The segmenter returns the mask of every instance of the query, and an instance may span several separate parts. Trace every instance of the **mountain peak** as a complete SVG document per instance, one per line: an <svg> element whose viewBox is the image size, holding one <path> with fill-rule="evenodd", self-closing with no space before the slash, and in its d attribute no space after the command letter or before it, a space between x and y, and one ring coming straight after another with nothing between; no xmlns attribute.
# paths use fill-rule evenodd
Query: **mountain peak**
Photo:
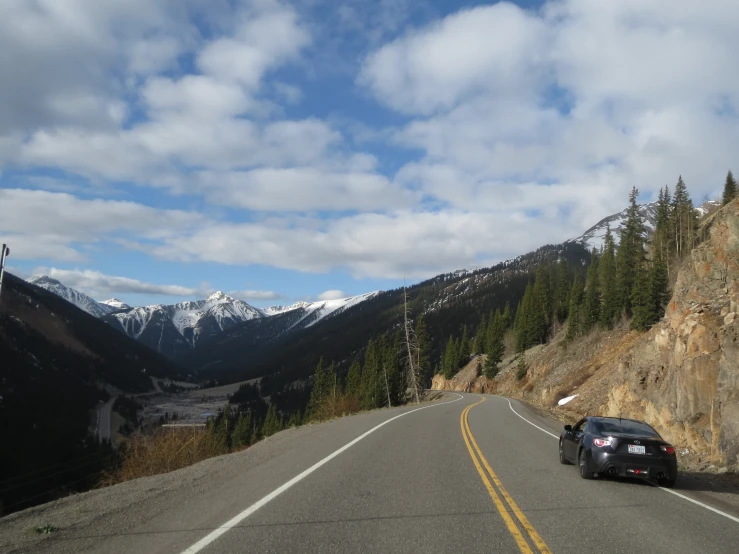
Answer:
<svg viewBox="0 0 739 554"><path fill-rule="evenodd" d="M209 296L206 300L208 302L222 302L233 301L233 298L223 293L222 291L218 290Z"/></svg>
<svg viewBox="0 0 739 554"><path fill-rule="evenodd" d="M39 276L35 276L29 279L28 278L28 282L38 285L63 285L59 281L46 275L41 275Z"/></svg>
<svg viewBox="0 0 739 554"><path fill-rule="evenodd" d="M118 309L130 309L130 306L120 300L115 298L111 298L111 299L99 302L101 304L106 305Z"/></svg>

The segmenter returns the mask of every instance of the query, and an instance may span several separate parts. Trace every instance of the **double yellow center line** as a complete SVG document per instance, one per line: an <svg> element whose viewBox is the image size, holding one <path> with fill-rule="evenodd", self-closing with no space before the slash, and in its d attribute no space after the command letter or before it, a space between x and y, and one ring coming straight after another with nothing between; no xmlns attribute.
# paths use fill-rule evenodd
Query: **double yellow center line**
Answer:
<svg viewBox="0 0 739 554"><path fill-rule="evenodd" d="M525 536L509 513L509 507L539 553L551 554L551 551L503 486L499 479L483 455L471 432L468 420L468 413L474 407L486 401L484 396L480 401L469 406L461 413L460 422L463 436L471 457L478 472L497 509L522 553L531 554L535 552L531 547Z"/></svg>

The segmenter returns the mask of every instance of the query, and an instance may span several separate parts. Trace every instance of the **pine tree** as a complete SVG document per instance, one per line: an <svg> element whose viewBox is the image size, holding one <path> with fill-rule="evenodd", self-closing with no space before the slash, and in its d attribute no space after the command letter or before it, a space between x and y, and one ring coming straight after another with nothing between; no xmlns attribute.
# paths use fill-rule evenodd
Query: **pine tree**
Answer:
<svg viewBox="0 0 739 554"><path fill-rule="evenodd" d="M532 297L530 309L530 337L529 346L546 343L550 322L550 317L552 302L551 288L549 281L549 275L542 266L538 266L532 292Z"/></svg>
<svg viewBox="0 0 739 554"><path fill-rule="evenodd" d="M634 286L635 274L644 256L644 236L645 232L643 220L636 202L639 192L634 186L629 196L630 205L627 211L627 220L621 234L621 240L616 256L617 291L616 296L619 311L623 310L630 316L632 312L631 295Z"/></svg>
<svg viewBox="0 0 739 554"><path fill-rule="evenodd" d="M333 360L325 374L326 380L326 384L325 389L324 398L330 396L335 399L340 392L339 390L339 384L334 362Z"/></svg>
<svg viewBox="0 0 739 554"><path fill-rule="evenodd" d="M475 378L479 377L482 373L483 366L482 365L482 358L478 357L475 364Z"/></svg>
<svg viewBox="0 0 739 554"><path fill-rule="evenodd" d="M311 393L307 409L307 414L309 418L315 417L319 410L324 398L328 395L329 387L328 378L323 367L323 358L320 358L317 366L312 385Z"/></svg>
<svg viewBox="0 0 739 554"><path fill-rule="evenodd" d="M296 411L291 414L289 419L288 420L286 427L287 428L299 427L301 424L301 415L299 411Z"/></svg>
<svg viewBox="0 0 739 554"><path fill-rule="evenodd" d="M570 341L577 337L581 331L581 316L583 296L583 287L579 275L576 275L571 290L568 314L568 328L566 338L569 342Z"/></svg>
<svg viewBox="0 0 739 554"><path fill-rule="evenodd" d="M650 290L649 273L641 263L636 269L631 299L631 303L633 308L633 317L631 323L631 328L637 330L644 331L655 321L655 314L654 305Z"/></svg>
<svg viewBox="0 0 739 554"><path fill-rule="evenodd" d="M668 187L666 185L665 188L660 190L657 205L657 209L655 231L652 240L652 249L656 256L666 260L670 250L671 238L670 226L671 210L671 199Z"/></svg>
<svg viewBox="0 0 739 554"><path fill-rule="evenodd" d="M282 420L277 412L275 404L271 404L267 412L262 428L262 437L268 437L282 430Z"/></svg>
<svg viewBox="0 0 739 554"><path fill-rule="evenodd" d="M450 336L444 353L443 365L444 377L447 379L451 379L456 372L457 368L458 358L456 342L452 336Z"/></svg>
<svg viewBox="0 0 739 554"><path fill-rule="evenodd" d="M240 449L249 446L252 432L252 423L251 412L246 412L245 415L242 411L239 415L233 430L232 443L232 447L235 449Z"/></svg>
<svg viewBox="0 0 739 554"><path fill-rule="evenodd" d="M487 345L486 346L486 352L487 356L485 366L485 375L488 379L492 379L499 371L499 364L502 360L504 353L504 348L505 320L503 315L498 310L490 322Z"/></svg>
<svg viewBox="0 0 739 554"><path fill-rule="evenodd" d="M517 351L523 351L536 343L536 336L534 306L533 307L534 298L533 287L531 283L528 283L522 299L517 307L514 328L516 335L516 339Z"/></svg>
<svg viewBox="0 0 739 554"><path fill-rule="evenodd" d="M463 332L462 337L459 344L458 361L458 368L464 367L469 361L471 355L470 350L471 350L466 325L463 328Z"/></svg>
<svg viewBox="0 0 739 554"><path fill-rule="evenodd" d="M487 327L486 318L484 313L475 331L475 335L472 346L472 353L476 354L480 354L484 352L485 344L485 339L487 332Z"/></svg>
<svg viewBox="0 0 739 554"><path fill-rule="evenodd" d="M615 253L615 243L609 226L607 228L604 243L603 251L599 261L599 268L600 286L602 301L600 313L600 322L602 326L609 329L612 328L618 313L618 306L616 296Z"/></svg>
<svg viewBox="0 0 739 554"><path fill-rule="evenodd" d="M581 323L581 329L584 334L589 331L600 321L601 298L599 278L599 257L597 252L594 248L591 254L591 263L587 271L585 295Z"/></svg>
<svg viewBox="0 0 739 554"><path fill-rule="evenodd" d="M669 300L669 280L665 262L659 258L653 262L649 276L650 294L652 305L653 322L650 323L655 323L661 319L665 313L665 309Z"/></svg>
<svg viewBox="0 0 739 554"><path fill-rule="evenodd" d="M423 315L420 315L416 321L415 331L417 348L417 364L425 385L430 385L432 377L431 364L429 351L430 347L430 343L426 324Z"/></svg>
<svg viewBox="0 0 739 554"><path fill-rule="evenodd" d="M671 212L670 228L675 249L677 256L681 257L688 253L693 247L697 236L697 217L686 186L681 177L680 177L672 199Z"/></svg>
<svg viewBox="0 0 739 554"><path fill-rule="evenodd" d="M557 264L556 275L556 281L554 299L555 308L554 309L554 317L558 323L562 323L567 319L569 302L570 289L571 287L569 275L569 269L566 261L563 259Z"/></svg>
<svg viewBox="0 0 739 554"><path fill-rule="evenodd" d="M526 376L528 372L528 366L525 359L525 352L520 352L518 359L516 376L518 380L522 380Z"/></svg>
<svg viewBox="0 0 739 554"><path fill-rule="evenodd" d="M365 353L364 365L362 370L361 391L361 405L362 409L369 410L378 407L380 399L377 394L379 379L379 355L377 350L377 346L374 340L370 339L367 346Z"/></svg>
<svg viewBox="0 0 739 554"><path fill-rule="evenodd" d="M361 367L358 360L355 360L350 367L347 377L346 384L346 394L359 397L361 389Z"/></svg>
<svg viewBox="0 0 739 554"><path fill-rule="evenodd" d="M508 329L510 327L511 323L511 315L510 306L507 302L502 315L502 324L504 329Z"/></svg>
<svg viewBox="0 0 739 554"><path fill-rule="evenodd" d="M736 197L737 193L737 184L735 180L731 171L729 171L726 180L723 193L723 197L722 204L725 205L732 201Z"/></svg>

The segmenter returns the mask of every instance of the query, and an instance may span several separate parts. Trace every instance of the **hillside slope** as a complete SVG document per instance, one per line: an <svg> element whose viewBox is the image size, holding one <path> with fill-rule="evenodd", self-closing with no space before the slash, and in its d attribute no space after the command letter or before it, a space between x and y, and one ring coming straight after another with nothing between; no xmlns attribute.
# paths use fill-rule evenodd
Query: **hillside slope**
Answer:
<svg viewBox="0 0 739 554"><path fill-rule="evenodd" d="M381 292L348 309L334 313L322 320L320 325L307 326L299 333L281 335L269 326L276 325L288 327L301 317L299 310L237 325L215 338L213 342L203 342L183 361L203 375L226 383L264 376L261 382L263 395L269 395L313 374L319 358L336 362L340 373L347 370L351 361L361 354L369 339L398 329L402 321L403 289ZM449 335L458 335L465 324L471 330L478 323L481 316L510 302L513 308L521 297L533 271L541 264L566 259L572 267L585 267L589 261L589 252L578 243L564 245L549 245L490 268L441 275L408 288L411 313L417 316L424 313L431 346L430 358L437 361ZM276 336L273 340L263 341L269 336Z"/></svg>
<svg viewBox="0 0 739 554"><path fill-rule="evenodd" d="M127 392L140 392L152 388L150 376L180 378L188 377L177 366L58 296L6 273L0 303L0 424L3 431L3 453L0 457L0 473L4 482L18 475L36 471L87 456L87 465L80 469L82 478L94 471L97 446L86 442L93 408L108 397L103 386L110 385ZM51 477L45 472L22 487L0 487L0 511L39 494L51 498L56 487L73 482L74 487L86 484L74 479L81 476L65 467L63 472Z"/></svg>
<svg viewBox="0 0 739 554"><path fill-rule="evenodd" d="M707 218L702 227L706 239L683 262L664 318L645 333L630 331L624 326L612 331L598 331L567 345L562 331L551 343L530 349L526 354L529 370L523 381L516 378L515 362L509 358L498 376L491 381L462 372L449 382L437 375L433 388L493 392L523 398L537 405L553 410L571 422L585 413L645 419L654 425L666 439L679 445L683 464L699 467L718 464L731 467L739 465L739 270L739 199ZM572 394L578 396L560 408L557 401Z"/></svg>

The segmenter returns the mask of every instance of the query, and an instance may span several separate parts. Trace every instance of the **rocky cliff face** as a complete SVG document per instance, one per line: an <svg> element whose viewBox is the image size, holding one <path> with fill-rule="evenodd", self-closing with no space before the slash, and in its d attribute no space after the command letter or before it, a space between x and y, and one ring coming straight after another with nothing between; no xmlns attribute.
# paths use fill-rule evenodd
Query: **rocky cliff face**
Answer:
<svg viewBox="0 0 739 554"><path fill-rule="evenodd" d="M506 360L500 374L492 381L474 376L471 365L449 382L437 375L433 388L497 393L520 397L557 413L564 419L571 420L585 414L595 414L645 419L658 429L666 439L678 445L685 466L704 467L709 464L739 467L739 286L739 199L709 217L701 227L705 239L684 262L679 272L673 295L663 320L646 333L630 332L625 326L610 332L598 331L573 344L565 345L562 332L550 344L532 349L525 354L530 368L523 380L517 380L513 360ZM557 400L572 395L578 396L563 407L557 406Z"/></svg>

